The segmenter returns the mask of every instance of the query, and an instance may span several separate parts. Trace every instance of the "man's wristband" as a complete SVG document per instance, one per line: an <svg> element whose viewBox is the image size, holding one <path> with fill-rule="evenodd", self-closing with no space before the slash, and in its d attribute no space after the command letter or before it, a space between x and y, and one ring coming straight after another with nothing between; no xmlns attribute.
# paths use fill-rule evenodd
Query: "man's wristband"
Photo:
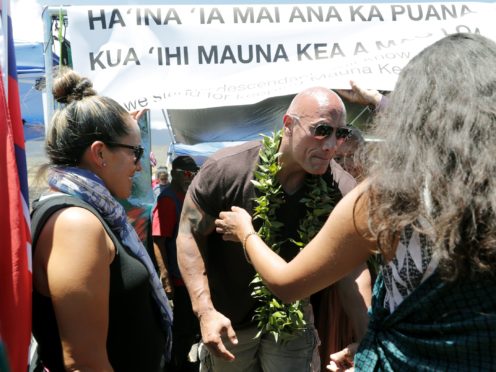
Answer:
<svg viewBox="0 0 496 372"><path fill-rule="evenodd" d="M257 235L257 232L253 231L247 232L243 240L242 245L244 254L247 261L247 262L251 264L251 262L248 255L246 251L246 244L249 237L253 235Z"/></svg>

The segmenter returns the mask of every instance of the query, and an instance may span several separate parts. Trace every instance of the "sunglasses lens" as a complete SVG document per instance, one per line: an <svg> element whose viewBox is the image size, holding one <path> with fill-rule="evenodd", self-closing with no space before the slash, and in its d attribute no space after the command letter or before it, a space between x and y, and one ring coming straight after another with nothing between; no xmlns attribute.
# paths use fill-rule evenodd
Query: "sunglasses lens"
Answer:
<svg viewBox="0 0 496 372"><path fill-rule="evenodd" d="M137 164L140 160L143 155L144 151L144 148L140 146L134 149L135 160L135 164Z"/></svg>
<svg viewBox="0 0 496 372"><path fill-rule="evenodd" d="M341 127L336 129L336 138L341 140L346 139L350 136L351 132L351 128Z"/></svg>
<svg viewBox="0 0 496 372"><path fill-rule="evenodd" d="M327 125L321 124L315 128L314 137L316 137L318 139L322 139L326 137L331 136L333 132L333 127Z"/></svg>
<svg viewBox="0 0 496 372"><path fill-rule="evenodd" d="M198 171L191 171L178 169L178 171L182 172L182 173L185 177L192 178L196 176L197 172Z"/></svg>

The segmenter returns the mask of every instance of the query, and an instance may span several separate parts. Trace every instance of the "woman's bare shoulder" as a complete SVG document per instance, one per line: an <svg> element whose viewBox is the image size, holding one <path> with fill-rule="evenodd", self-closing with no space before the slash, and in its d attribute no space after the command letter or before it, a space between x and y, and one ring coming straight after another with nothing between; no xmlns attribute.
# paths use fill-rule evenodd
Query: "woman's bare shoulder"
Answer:
<svg viewBox="0 0 496 372"><path fill-rule="evenodd" d="M40 235L39 241L41 248L49 243L50 249L60 247L68 251L76 250L77 254L98 254L113 257L115 249L112 242L99 218L92 212L84 208L75 206L71 206L60 210L54 213L47 221ZM79 252L80 246L85 246L84 251Z"/></svg>

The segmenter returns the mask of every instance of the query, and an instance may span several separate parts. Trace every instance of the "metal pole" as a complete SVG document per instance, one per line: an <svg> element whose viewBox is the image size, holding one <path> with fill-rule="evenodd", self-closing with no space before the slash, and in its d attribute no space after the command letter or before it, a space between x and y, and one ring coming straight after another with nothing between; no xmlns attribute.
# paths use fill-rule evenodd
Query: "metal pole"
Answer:
<svg viewBox="0 0 496 372"><path fill-rule="evenodd" d="M53 114L55 105L52 92L53 82L53 71L54 69L52 55L52 46L53 42L52 27L52 19L54 15L58 16L61 8L45 7L43 11L44 37L44 51L45 69L46 99L45 134L47 134ZM62 8L62 14L66 17L66 10Z"/></svg>
<svg viewBox="0 0 496 372"><path fill-rule="evenodd" d="M45 90L46 100L44 101L46 106L45 108L46 112L45 119L45 134L47 136L53 113L54 107L54 102L52 93L53 77L52 43L51 24L51 12L49 8L45 7L43 11L44 39L44 51L45 73Z"/></svg>
<svg viewBox="0 0 496 372"><path fill-rule="evenodd" d="M173 130L168 113L167 109L161 109L163 116L171 141L168 148L167 155L166 164L170 164L171 163L171 159L175 153L175 144L177 143Z"/></svg>
<svg viewBox="0 0 496 372"><path fill-rule="evenodd" d="M2 19L3 53L3 58L2 65L3 69L2 70L4 87L6 100L8 101L8 75L9 71L8 68L9 64L8 59L8 46L9 34L8 17L10 9L10 0L2 0Z"/></svg>

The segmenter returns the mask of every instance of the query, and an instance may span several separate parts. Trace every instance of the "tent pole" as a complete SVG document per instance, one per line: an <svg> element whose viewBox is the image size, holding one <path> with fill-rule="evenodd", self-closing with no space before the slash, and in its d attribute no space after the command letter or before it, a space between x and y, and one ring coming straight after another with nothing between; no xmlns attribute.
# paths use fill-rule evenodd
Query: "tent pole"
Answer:
<svg viewBox="0 0 496 372"><path fill-rule="evenodd" d="M8 67L9 63L8 62L8 58L9 52L8 47L9 33L8 20L8 16L10 12L10 0L2 0L2 8L1 6L2 14L2 27L3 41L4 39L3 46L3 55L2 68L4 89L6 93L5 97L8 102L8 72L9 74Z"/></svg>
<svg viewBox="0 0 496 372"><path fill-rule="evenodd" d="M167 109L162 109L162 112L165 123L170 136L171 140L172 143L176 143L176 140L173 132L172 127L169 116L168 115Z"/></svg>
<svg viewBox="0 0 496 372"><path fill-rule="evenodd" d="M45 94L46 98L45 117L45 135L47 135L49 128L54 109L54 102L52 93L53 77L52 46L51 45L52 41L51 28L51 18L52 16L50 8L45 7L43 11L44 37L44 52L45 74Z"/></svg>
<svg viewBox="0 0 496 372"><path fill-rule="evenodd" d="M53 74L52 47L53 40L52 29L52 20L53 16L59 16L61 11L63 16L66 16L66 9L63 8L45 7L43 11L44 37L44 54L45 68L46 100L45 133L47 135L55 105L52 93L53 81Z"/></svg>
<svg viewBox="0 0 496 372"><path fill-rule="evenodd" d="M171 163L171 159L173 156L175 152L174 145L175 144L177 143L173 132L172 127L169 116L168 115L167 109L162 109L162 113L164 118L169 135L171 139L167 153L167 157L166 162L167 164Z"/></svg>

